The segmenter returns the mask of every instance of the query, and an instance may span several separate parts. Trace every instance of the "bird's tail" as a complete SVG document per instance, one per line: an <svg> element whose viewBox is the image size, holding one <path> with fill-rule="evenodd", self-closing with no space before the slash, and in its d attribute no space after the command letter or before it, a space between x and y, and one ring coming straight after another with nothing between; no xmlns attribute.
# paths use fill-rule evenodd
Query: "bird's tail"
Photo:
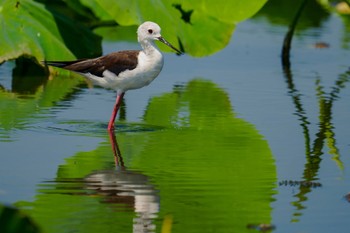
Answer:
<svg viewBox="0 0 350 233"><path fill-rule="evenodd" d="M80 61L85 60L83 59L78 59L80 60L70 61L42 61L42 62L44 65L58 67L63 68L67 66L71 65Z"/></svg>

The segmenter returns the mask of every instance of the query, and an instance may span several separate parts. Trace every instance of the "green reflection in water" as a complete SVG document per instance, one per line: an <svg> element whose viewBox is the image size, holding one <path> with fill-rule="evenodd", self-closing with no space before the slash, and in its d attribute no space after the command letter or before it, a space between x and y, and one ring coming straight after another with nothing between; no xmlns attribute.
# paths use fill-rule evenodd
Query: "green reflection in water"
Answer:
<svg viewBox="0 0 350 233"><path fill-rule="evenodd" d="M154 124L159 121L166 125L170 124L169 129L152 133L141 155L133 159L133 166L144 171L155 179L162 198L161 207L162 213L173 213L175 223L173 229L177 232L185 232L189 229L194 232L228 232L243 232L249 223L270 223L270 203L272 199L273 187L276 177L276 172L270 150L266 142L253 126L241 119L235 117L227 94L210 81L193 80L180 90L151 99L144 121Z"/></svg>
<svg viewBox="0 0 350 233"><path fill-rule="evenodd" d="M147 129L155 125L154 130L122 132L116 134L120 148L115 147L117 157L114 157L109 143L105 142L93 151L79 153L67 159L65 164L59 167L56 180L40 184L36 200L32 203L18 203L48 232L124 232L161 231L163 219L172 219L172 232L249 232L248 225L271 222L271 209L276 181L276 170L271 152L267 143L252 125L234 116L228 96L223 90L211 82L198 79L190 82L186 85L177 87L174 91L151 99L144 116Z"/></svg>
<svg viewBox="0 0 350 233"><path fill-rule="evenodd" d="M31 69L31 71L26 74L29 78L28 83L32 82L30 87L22 88L22 81L14 81L11 90L0 89L0 130L0 138L8 138L12 140L10 135L13 129L17 128L22 129L27 128L29 124L38 119L41 113L45 112L45 108L53 107L57 101L70 98L70 95L76 91L75 87L79 85L83 80L75 75L75 76L62 75L56 78L52 76L48 77L44 74L41 75L31 72L35 69ZM48 79L45 84L33 82L33 80L45 80ZM22 72L24 71L16 68L14 70L14 75L18 72ZM67 72L63 71L61 72L67 74ZM27 92L29 92L34 92L31 94Z"/></svg>

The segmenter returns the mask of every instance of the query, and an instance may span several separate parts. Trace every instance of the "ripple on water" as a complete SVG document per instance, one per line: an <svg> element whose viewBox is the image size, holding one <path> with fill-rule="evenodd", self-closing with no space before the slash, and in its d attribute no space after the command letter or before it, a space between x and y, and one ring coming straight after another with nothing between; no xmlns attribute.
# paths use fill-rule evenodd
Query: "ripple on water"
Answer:
<svg viewBox="0 0 350 233"><path fill-rule="evenodd" d="M74 214L70 216L70 221L66 221L65 217L57 215L55 222L62 226L81 230L78 232L84 232L82 224L74 224L74 222L88 222L92 221L92 227L103 228L109 227L114 230L109 232L131 232L130 227L144 230L136 232L149 232L156 227L154 220L158 217L160 199L157 190L146 175L136 171L130 171L121 167L120 169L110 169L93 171L81 178L64 177L44 182L39 185L39 193L36 202L41 204L36 210L39 216L53 215L50 206L53 202L61 205L55 205L55 211L59 210L58 212ZM103 221L96 221L96 218L103 219ZM90 216L95 216L91 219L90 220Z"/></svg>
<svg viewBox="0 0 350 233"><path fill-rule="evenodd" d="M29 130L42 133L65 134L73 134L89 136L89 135L94 136L102 134L104 135L107 130L107 124L105 123L89 121L85 121L59 120L61 121L41 122L36 125L33 125ZM162 130L164 127L139 123L116 123L116 130L119 132L150 132L155 131Z"/></svg>

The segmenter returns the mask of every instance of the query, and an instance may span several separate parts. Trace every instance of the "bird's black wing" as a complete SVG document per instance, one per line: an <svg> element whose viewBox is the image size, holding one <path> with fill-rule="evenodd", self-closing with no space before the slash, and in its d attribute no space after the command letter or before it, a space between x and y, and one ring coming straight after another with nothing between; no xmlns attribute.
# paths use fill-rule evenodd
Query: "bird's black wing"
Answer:
<svg viewBox="0 0 350 233"><path fill-rule="evenodd" d="M135 69L138 63L138 55L140 51L136 50L126 50L128 51L123 51L111 53L107 55L92 59L81 59L74 61L45 61L44 64L61 68L81 73L89 73L99 77L103 77L103 71L108 70L116 75L118 75L122 72L126 70L130 70Z"/></svg>

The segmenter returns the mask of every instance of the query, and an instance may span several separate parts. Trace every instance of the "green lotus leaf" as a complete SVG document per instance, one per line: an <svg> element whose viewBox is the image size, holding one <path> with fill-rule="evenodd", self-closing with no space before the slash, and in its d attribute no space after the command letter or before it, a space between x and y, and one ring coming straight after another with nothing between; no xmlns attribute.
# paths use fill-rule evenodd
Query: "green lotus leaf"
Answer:
<svg viewBox="0 0 350 233"><path fill-rule="evenodd" d="M0 63L11 59L15 59L21 56L33 56L38 60L53 59L57 60L62 59L73 59L77 57L90 57L101 53L101 46L99 37L92 34L90 30L59 13L50 8L46 8L43 4L28 0L17 1L7 0L3 0L0 4L0 20L1 24L0 37Z"/></svg>
<svg viewBox="0 0 350 233"><path fill-rule="evenodd" d="M249 2L237 0L227 1L176 1L172 0L142 1L135 0L127 1L99 0L80 0L83 4L91 8L95 14L103 19L107 17L112 17L115 21L124 26L141 24L142 22L150 20L159 23L162 28L163 34L170 42L174 43L180 40L182 43L177 46L183 48L189 54L196 56L204 56L212 54L223 48L229 43L236 24L252 16L263 6L266 1L264 0L249 1ZM165 50L170 50L162 46L161 46Z"/></svg>

